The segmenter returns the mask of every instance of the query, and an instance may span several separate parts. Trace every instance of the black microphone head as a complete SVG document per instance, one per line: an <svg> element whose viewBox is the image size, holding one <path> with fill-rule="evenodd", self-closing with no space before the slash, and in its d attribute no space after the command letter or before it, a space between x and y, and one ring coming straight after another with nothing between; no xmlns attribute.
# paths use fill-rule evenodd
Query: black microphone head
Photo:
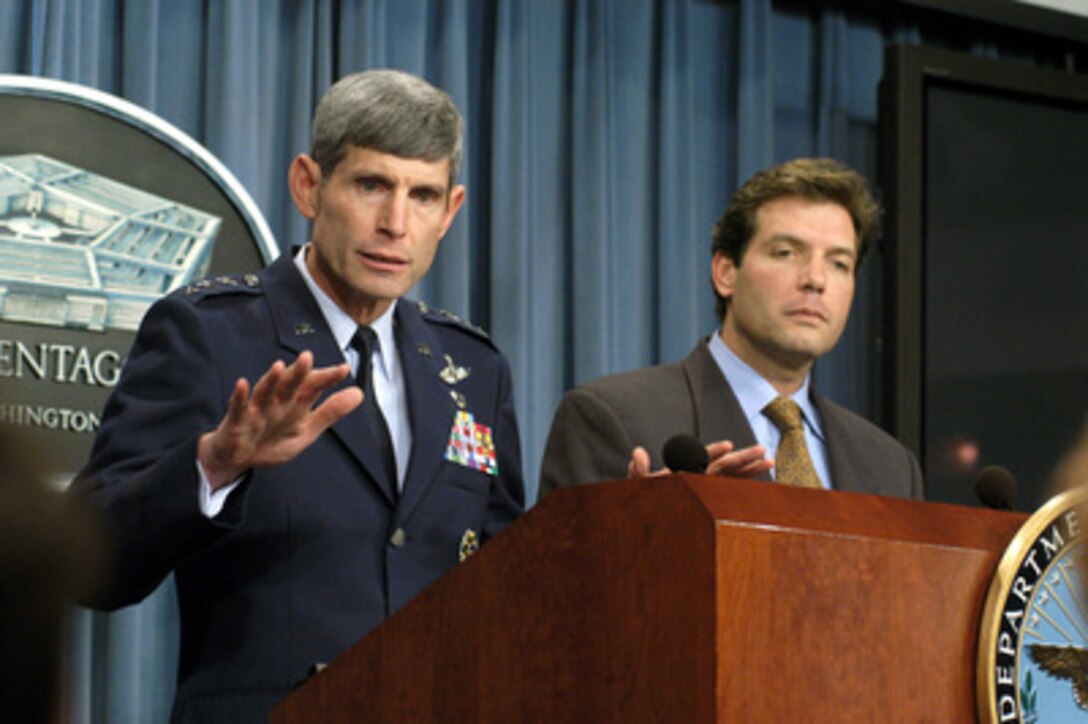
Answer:
<svg viewBox="0 0 1088 724"><path fill-rule="evenodd" d="M1017 494L1017 484L1014 477L1008 469L999 465L990 465L981 469L976 477L974 489L978 499L990 508L1005 510L1013 510Z"/></svg>
<svg viewBox="0 0 1088 724"><path fill-rule="evenodd" d="M662 455L666 467L675 472L685 472L704 473L710 461L705 446L696 438L689 434L680 433L668 439L663 448Z"/></svg>

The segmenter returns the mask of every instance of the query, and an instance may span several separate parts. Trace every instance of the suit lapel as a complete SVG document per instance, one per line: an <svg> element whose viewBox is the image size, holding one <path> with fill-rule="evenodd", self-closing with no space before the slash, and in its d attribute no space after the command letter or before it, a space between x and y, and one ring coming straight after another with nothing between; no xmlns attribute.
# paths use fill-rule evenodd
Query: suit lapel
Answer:
<svg viewBox="0 0 1088 724"><path fill-rule="evenodd" d="M297 354L307 349L313 354L315 368L344 363L343 351L339 348L317 303L294 264L293 253L283 255L262 272L262 282L268 292L267 297L277 336L282 347ZM370 433L360 407L330 427L331 433L340 440L363 467L369 477L392 504L396 501L395 481L387 481L377 448L369 442ZM326 394L330 394L357 384L351 375ZM362 404L375 404L369 399Z"/></svg>
<svg viewBox="0 0 1088 724"><path fill-rule="evenodd" d="M849 454L850 446L848 442L851 438L849 433L843 426L841 417L828 401L813 391L812 399L819 412L822 424L833 488L839 490L857 492L870 492L860 483L863 479Z"/></svg>
<svg viewBox="0 0 1088 724"><path fill-rule="evenodd" d="M725 439L732 441L736 450L758 444L756 438L730 385L703 340L683 362L683 367L691 392L696 424L695 434L704 444ZM770 480L770 476L764 473L759 479Z"/></svg>
<svg viewBox="0 0 1088 724"><path fill-rule="evenodd" d="M423 320L414 303L403 300L398 304L395 314L397 344L404 372L410 423L413 437L412 450L399 505L396 514L399 522L405 521L436 480L439 468L443 461L456 410L451 394L452 388L441 381L439 374L445 363L444 351L438 338Z"/></svg>
<svg viewBox="0 0 1088 724"><path fill-rule="evenodd" d="M737 449L757 444L754 434L731 388L703 340L682 364L691 388L696 419L696 436L705 443L725 439L732 440ZM863 471L859 471L850 451L851 432L844 426L843 417L830 402L813 391L812 398L821 418L833 489L860 492L871 492L861 482L864 478ZM771 480L769 473L759 479Z"/></svg>

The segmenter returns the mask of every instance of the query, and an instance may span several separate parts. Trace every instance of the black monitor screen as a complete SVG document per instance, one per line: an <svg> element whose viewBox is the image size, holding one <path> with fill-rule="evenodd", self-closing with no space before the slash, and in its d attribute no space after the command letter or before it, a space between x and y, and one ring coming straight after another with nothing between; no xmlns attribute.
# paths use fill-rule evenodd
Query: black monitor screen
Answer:
<svg viewBox="0 0 1088 724"><path fill-rule="evenodd" d="M1047 498L1046 477L1075 439L1088 413L1088 107L953 83L930 82L925 88L923 267L924 288L923 453L929 499L973 504L973 480L980 465L1004 464L1020 483L1019 509L1031 510Z"/></svg>

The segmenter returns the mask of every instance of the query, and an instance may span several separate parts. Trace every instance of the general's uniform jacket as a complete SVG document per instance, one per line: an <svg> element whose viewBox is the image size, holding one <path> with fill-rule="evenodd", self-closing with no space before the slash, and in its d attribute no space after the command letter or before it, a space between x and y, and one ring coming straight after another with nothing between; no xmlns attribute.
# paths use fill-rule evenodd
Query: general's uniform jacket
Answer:
<svg viewBox="0 0 1088 724"><path fill-rule="evenodd" d="M199 511L196 446L199 436L219 424L236 380L244 376L253 385L277 358L289 363L304 349L313 352L316 367L340 364L345 360L292 259L287 254L260 273L198 282L157 302L146 315L119 383L107 404L90 461L72 486L104 511L115 554L115 575L95 606L113 608L137 602L175 571L182 631L175 721L267 721L267 712L315 663L329 661L455 565L465 547L493 536L523 511L524 487L508 363L485 335L454 317L402 299L394 314L395 335L405 377L413 445L402 494L381 479L381 465L359 408L342 419L291 462L250 472L213 521ZM465 454L466 431L478 447Z"/></svg>

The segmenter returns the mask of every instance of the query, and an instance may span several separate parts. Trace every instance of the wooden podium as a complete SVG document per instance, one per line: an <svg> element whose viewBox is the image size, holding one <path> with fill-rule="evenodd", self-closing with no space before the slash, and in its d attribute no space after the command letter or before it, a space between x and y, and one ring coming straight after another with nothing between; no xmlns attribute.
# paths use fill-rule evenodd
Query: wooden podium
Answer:
<svg viewBox="0 0 1088 724"><path fill-rule="evenodd" d="M982 603L996 563L1025 516L949 505L911 502L858 494L793 489L771 484L684 474L661 478L572 487L549 497L291 695L273 713L273 722L448 721L516 722L633 721L706 722L795 721L973 721L977 631Z"/></svg>

